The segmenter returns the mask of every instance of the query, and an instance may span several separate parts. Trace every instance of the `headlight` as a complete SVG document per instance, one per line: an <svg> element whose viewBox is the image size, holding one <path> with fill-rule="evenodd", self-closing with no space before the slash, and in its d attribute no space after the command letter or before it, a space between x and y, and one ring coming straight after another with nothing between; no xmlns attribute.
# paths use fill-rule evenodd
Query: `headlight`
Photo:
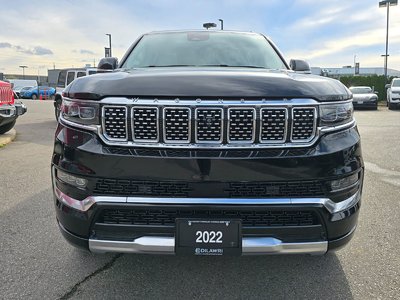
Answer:
<svg viewBox="0 0 400 300"><path fill-rule="evenodd" d="M62 104L61 112L63 118L69 121L84 125L96 125L100 124L99 121L99 104L95 102L91 101L75 100L64 98Z"/></svg>
<svg viewBox="0 0 400 300"><path fill-rule="evenodd" d="M346 103L334 104L324 104L320 105L320 126L335 126L345 124L353 120L353 105L351 101Z"/></svg>

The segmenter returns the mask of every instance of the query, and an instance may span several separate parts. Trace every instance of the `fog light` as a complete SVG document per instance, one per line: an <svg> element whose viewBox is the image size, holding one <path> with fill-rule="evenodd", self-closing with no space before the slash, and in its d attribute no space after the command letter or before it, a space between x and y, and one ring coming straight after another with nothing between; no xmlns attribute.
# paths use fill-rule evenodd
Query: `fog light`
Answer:
<svg viewBox="0 0 400 300"><path fill-rule="evenodd" d="M57 171L57 178L64 182L77 187L81 188L85 188L87 185L87 180L83 178L77 177L73 175L65 173L65 172L58 170Z"/></svg>
<svg viewBox="0 0 400 300"><path fill-rule="evenodd" d="M358 173L356 173L354 174L349 176L336 180L331 181L330 183L331 191L339 191L349 187L353 185L358 182L359 177Z"/></svg>

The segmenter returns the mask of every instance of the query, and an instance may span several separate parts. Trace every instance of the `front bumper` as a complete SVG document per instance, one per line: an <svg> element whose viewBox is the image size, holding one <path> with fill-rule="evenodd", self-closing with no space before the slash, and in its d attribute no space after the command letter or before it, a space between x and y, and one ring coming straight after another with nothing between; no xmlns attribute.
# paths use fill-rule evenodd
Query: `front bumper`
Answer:
<svg viewBox="0 0 400 300"><path fill-rule="evenodd" d="M7 124L12 122L18 118L18 116L23 115L27 110L26 106L23 103L19 102L15 102L14 104L10 105L4 105L0 106L0 126Z"/></svg>
<svg viewBox="0 0 400 300"><path fill-rule="evenodd" d="M242 255L257 254L322 254L330 250L338 249L350 240L356 228L360 205L363 176L363 165L359 135L355 127L342 131L324 135L312 148L291 150L255 151L212 151L199 153L195 151L133 151L106 146L93 134L60 125L57 130L52 165L53 186L57 218L62 233L66 239L74 245L95 252L110 252L175 254L175 228L174 219L167 225L155 223L138 224L130 220L137 210L154 217L156 209L161 212L158 220L169 217L170 212L181 211L206 212L207 217L234 212L236 217L246 215L246 222L268 212L268 217L279 215L278 219L301 212L314 216L313 222L294 224L256 224L243 226ZM360 181L348 190L334 193L326 191L325 183L358 173ZM58 170L86 179L88 183L86 189L78 189L62 182L56 177ZM105 222L103 214L113 210L121 222L113 223ZM290 183L301 182L293 189ZM187 183L183 188L179 187L182 182Z"/></svg>
<svg viewBox="0 0 400 300"><path fill-rule="evenodd" d="M360 101L353 101L353 107L356 108L377 108L377 101L370 101L362 100Z"/></svg>

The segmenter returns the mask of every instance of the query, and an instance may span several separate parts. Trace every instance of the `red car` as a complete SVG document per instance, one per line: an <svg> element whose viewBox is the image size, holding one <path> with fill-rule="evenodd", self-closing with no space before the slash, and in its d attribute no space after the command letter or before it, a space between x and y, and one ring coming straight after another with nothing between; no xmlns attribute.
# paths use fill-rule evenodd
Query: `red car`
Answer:
<svg viewBox="0 0 400 300"><path fill-rule="evenodd" d="M11 84L0 80L0 134L4 134L13 128L16 122L16 120L20 115L24 114L27 110L25 105L19 102L15 102L14 96Z"/></svg>

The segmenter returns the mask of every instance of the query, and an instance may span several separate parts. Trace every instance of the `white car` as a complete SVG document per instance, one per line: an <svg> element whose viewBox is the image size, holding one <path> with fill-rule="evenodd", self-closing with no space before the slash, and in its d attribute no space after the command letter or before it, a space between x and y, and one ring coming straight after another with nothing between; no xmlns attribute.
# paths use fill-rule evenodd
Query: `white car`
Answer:
<svg viewBox="0 0 400 300"><path fill-rule="evenodd" d="M391 110L395 108L400 108L400 78L394 78L391 83L385 86L389 89L387 89L387 100L388 108Z"/></svg>
<svg viewBox="0 0 400 300"><path fill-rule="evenodd" d="M376 110L377 108L378 99L377 92L374 92L372 88L368 86L354 86L349 88L353 95L353 106L355 109L358 108L371 108Z"/></svg>

